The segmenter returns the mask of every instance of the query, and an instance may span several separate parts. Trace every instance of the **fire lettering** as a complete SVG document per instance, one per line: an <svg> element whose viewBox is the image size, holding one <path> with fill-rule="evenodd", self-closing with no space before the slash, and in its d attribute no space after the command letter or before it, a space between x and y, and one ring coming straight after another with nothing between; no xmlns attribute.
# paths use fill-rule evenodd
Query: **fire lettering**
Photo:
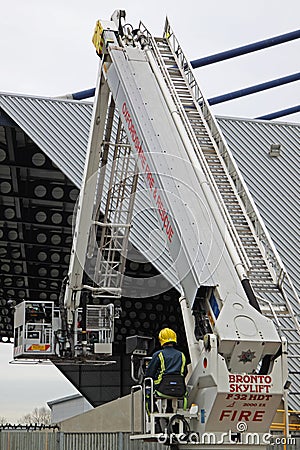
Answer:
<svg viewBox="0 0 300 450"><path fill-rule="evenodd" d="M149 166L147 163L146 168L147 179L149 186L149 187L152 192L152 190L154 186L154 182L155 184L154 179L152 173L151 174Z"/></svg>
<svg viewBox="0 0 300 450"><path fill-rule="evenodd" d="M222 421L227 419L228 420L233 422L233 421L237 420L238 422L242 421L249 422L249 421L262 422L265 414L265 411L250 411L226 410L222 410L220 414L219 420Z"/></svg>
<svg viewBox="0 0 300 450"><path fill-rule="evenodd" d="M169 242L172 242L172 238L174 234L174 231L168 213L165 208L162 201L161 197L157 193L157 188L155 185L155 181L154 177L152 173L145 154L138 136L132 119L130 113L127 108L126 102L124 102L122 106L122 113L135 148L137 152L142 168L145 172L147 182L151 191L159 212L159 215L163 223L163 228L167 235Z"/></svg>

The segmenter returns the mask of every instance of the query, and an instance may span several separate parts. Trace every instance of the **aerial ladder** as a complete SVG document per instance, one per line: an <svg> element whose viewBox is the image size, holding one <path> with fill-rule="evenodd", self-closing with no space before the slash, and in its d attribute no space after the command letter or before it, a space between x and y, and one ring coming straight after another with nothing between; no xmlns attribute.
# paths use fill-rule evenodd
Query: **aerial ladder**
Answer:
<svg viewBox="0 0 300 450"><path fill-rule="evenodd" d="M287 337L290 342L290 353L295 358L298 352L292 343L299 341L300 329L296 313L299 309L299 300L214 117L196 82L191 68L167 20L162 38L153 37L142 23L135 29L130 25L123 25L126 12L117 10L109 21L98 21L93 39L100 62L89 143L82 187L78 203L74 236L69 271L60 300L59 328L56 332L56 358L81 357L86 360L111 354L114 318L118 312L114 309L114 299L122 297L122 285L135 197L140 178L146 191L151 213L156 216L178 279L177 287L180 293L180 303L191 362L190 374L187 381L189 409L179 409L181 419L196 436L213 433L215 445L232 446L232 436L228 431L236 432L234 439L253 449L249 443L242 441L243 433L255 433L260 439L259 444L265 447L269 442L263 441L282 398L286 398L288 389ZM135 440L156 438L155 420L165 414L152 411L151 416L143 415L143 431L132 436ZM178 444L188 448L205 448L208 442L189 442L186 432L186 442ZM89 296L96 298L99 305L89 304ZM96 323L94 329L88 323Z"/></svg>

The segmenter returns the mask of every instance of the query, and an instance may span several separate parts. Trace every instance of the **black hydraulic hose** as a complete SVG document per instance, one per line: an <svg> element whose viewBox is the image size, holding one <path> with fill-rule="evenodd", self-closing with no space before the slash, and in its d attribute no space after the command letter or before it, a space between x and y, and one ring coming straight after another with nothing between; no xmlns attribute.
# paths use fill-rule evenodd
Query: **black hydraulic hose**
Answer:
<svg viewBox="0 0 300 450"><path fill-rule="evenodd" d="M170 435L173 433L172 428L175 421L181 421L183 424L184 425L183 432L186 436L188 436L190 432L190 427L187 421L184 416L179 414L175 414L175 415L171 417L168 424L167 431L168 435Z"/></svg>
<svg viewBox="0 0 300 450"><path fill-rule="evenodd" d="M84 335L85 341L86 337L87 321L87 297L88 293L86 292L85 291L82 295L82 307L81 326L82 332Z"/></svg>
<svg viewBox="0 0 300 450"><path fill-rule="evenodd" d="M64 278L62 281L60 293L59 298L59 306L61 317L61 327L63 332L66 332L67 328L66 322L66 312L64 306L64 298L66 286L68 279L68 277L64 277Z"/></svg>
<svg viewBox="0 0 300 450"><path fill-rule="evenodd" d="M242 285L244 289L250 304L252 306L259 312L261 313L261 310L255 295L250 283L249 279L243 279L242 281Z"/></svg>

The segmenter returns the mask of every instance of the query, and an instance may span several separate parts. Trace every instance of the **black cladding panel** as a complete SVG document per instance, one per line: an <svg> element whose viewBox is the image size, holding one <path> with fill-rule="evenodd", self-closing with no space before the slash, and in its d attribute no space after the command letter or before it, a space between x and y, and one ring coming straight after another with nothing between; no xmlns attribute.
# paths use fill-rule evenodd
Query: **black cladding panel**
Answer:
<svg viewBox="0 0 300 450"><path fill-rule="evenodd" d="M0 126L0 279L0 342L13 341L13 310L14 306L24 300L37 301L52 301L57 302L63 277L67 274L72 236L73 209L79 191L58 168L20 128L12 126Z"/></svg>
<svg viewBox="0 0 300 450"><path fill-rule="evenodd" d="M78 189L19 127L3 118L0 124L0 267L0 341L8 342L13 340L13 307L24 300L37 301L53 301L57 306L62 280L67 275L72 239L73 210L78 194ZM133 297L143 291L143 298L123 298L115 301L115 306L121 307L120 318L115 321L115 340L112 359L117 363L105 366L77 365L61 365L57 367L91 403L96 406L129 393L132 382L130 375L130 357L126 353L126 337L136 335L157 337L161 327L170 327L177 331L180 348L187 352L185 336L177 291L171 288L165 280L161 280L161 294L151 298L151 278L157 275L156 269L132 248L134 254L134 262L130 261L130 252L126 266L127 290Z"/></svg>

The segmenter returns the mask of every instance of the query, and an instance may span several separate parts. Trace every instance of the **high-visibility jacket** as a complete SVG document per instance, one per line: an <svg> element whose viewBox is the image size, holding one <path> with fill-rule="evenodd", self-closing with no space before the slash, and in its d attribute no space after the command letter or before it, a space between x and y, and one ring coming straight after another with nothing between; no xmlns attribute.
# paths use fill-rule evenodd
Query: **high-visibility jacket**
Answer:
<svg viewBox="0 0 300 450"><path fill-rule="evenodd" d="M180 351L176 349L172 346L165 346L160 350L154 353L146 371L145 377L151 377L154 381L155 386L159 385L162 380L163 374L180 374L183 376L185 376L187 372L185 355Z"/></svg>

